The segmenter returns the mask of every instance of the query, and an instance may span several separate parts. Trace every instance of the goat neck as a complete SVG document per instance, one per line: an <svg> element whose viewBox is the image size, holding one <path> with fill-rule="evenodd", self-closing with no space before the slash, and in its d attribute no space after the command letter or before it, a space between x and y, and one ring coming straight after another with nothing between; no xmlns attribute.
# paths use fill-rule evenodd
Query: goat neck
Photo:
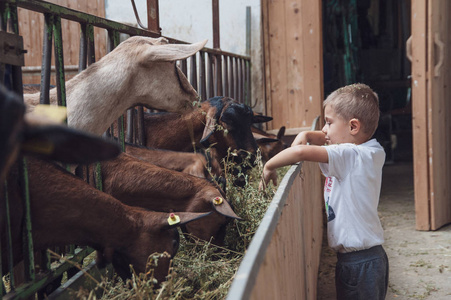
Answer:
<svg viewBox="0 0 451 300"><path fill-rule="evenodd" d="M141 104L156 109L174 112L182 112L192 110L192 103L197 100L197 94L181 70L176 66L175 61L192 55L202 48L206 41L190 45L154 44L155 40L142 37L133 37L123 42L111 52L66 83L68 118L68 125L100 136L127 108ZM29 106L31 111L39 102L39 93L25 95L25 101ZM52 89L50 93L51 103L56 104L56 89Z"/></svg>

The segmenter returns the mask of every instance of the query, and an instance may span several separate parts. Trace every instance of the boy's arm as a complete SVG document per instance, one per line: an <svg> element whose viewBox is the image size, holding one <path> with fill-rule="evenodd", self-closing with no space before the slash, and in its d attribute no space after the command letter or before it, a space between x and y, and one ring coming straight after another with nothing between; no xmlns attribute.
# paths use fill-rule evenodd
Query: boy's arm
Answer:
<svg viewBox="0 0 451 300"><path fill-rule="evenodd" d="M268 184L271 179L275 185L277 182L277 178L276 169L285 166L294 164L301 161L311 161L315 162L328 163L328 155L327 150L323 147L319 146L307 145L297 145L286 149L280 152L268 161L265 165L263 171L263 182L260 186Z"/></svg>
<svg viewBox="0 0 451 300"><path fill-rule="evenodd" d="M321 131L320 130L316 131L303 131L298 134L292 143L291 146L300 145L306 145L308 144L321 146L319 145L324 145L326 142L325 134Z"/></svg>

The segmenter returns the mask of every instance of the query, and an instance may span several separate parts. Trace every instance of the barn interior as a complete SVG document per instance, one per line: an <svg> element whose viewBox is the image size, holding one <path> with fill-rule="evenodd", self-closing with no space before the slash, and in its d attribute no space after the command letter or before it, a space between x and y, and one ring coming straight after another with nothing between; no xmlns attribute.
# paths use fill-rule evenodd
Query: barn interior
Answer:
<svg viewBox="0 0 451 300"><path fill-rule="evenodd" d="M375 138L384 146L386 153L386 164L392 164L398 162L413 162L412 147L411 81L410 83L411 65L406 53L406 43L410 35L410 0L401 1L389 0L361 0L357 1L323 0L323 56L324 78L324 93L325 97L334 90L344 85L356 82L361 82L367 84L375 90L379 97L381 115L378 129L375 134Z"/></svg>

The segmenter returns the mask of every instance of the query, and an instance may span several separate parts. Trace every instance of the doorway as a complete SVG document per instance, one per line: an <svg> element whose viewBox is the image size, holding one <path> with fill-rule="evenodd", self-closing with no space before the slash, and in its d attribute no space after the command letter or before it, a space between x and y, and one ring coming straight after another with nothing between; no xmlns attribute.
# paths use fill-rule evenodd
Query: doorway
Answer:
<svg viewBox="0 0 451 300"><path fill-rule="evenodd" d="M405 46L410 34L410 1L376 0L342 1L332 0L323 0L323 43L324 89L326 96L339 87L356 82L368 84L379 96L381 116L378 130L375 134L375 138L379 141L386 151L386 164L394 164L398 162L413 162L412 139L411 86L410 78L411 70L410 62L405 55L406 51Z"/></svg>

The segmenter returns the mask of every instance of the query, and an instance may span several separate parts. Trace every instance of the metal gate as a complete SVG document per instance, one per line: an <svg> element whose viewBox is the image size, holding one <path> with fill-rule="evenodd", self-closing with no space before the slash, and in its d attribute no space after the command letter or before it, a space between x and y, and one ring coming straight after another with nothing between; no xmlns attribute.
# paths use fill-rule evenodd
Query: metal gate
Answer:
<svg viewBox="0 0 451 300"><path fill-rule="evenodd" d="M119 34L159 37L157 33L133 27L43 1L35 0L0 0L0 7L1 37L5 34L10 34L8 39L12 36L20 42L21 38L19 30L18 7L43 14L45 19L42 64L41 71L40 104L49 104L52 49L52 42L54 48L56 85L59 105L66 106L65 73L63 54L63 40L60 20L65 19L79 24L80 28L79 58L78 69L80 73L96 60L95 54L94 27L107 30L108 42L108 51L113 50L119 43ZM214 49L204 48L195 55L178 62L180 67L198 93L202 100L218 95L222 95L231 97L242 103L250 104L250 58ZM32 235L32 223L30 219L29 203L30 199L27 193L27 174L26 159L21 157L22 165L22 175L24 183L25 207L29 209L25 214L27 229L24 233L25 273L25 284L15 285L13 278L14 269L11 262L8 266L10 279L8 293L2 281L0 293L5 299L21 299L36 295L40 298L56 289L60 284L64 272L69 277L65 286L75 282L83 275L74 265L81 263L86 256L94 250L88 247L81 248L73 245L65 247L67 261L54 267L48 251L41 255L46 259L38 274L35 268ZM8 84L10 88L19 94L23 94L21 67L23 63L13 61L14 55L7 57L4 51L0 56L0 75L4 84ZM131 123L127 125L135 138L128 137L127 141L139 144L144 144L144 127L138 125L134 129L131 112L127 120ZM118 136L124 148L124 129L122 116L118 121L120 131ZM64 297L64 287L60 287L49 298ZM143 124L143 107L138 107L138 124ZM8 261L12 262L13 252L10 247L8 253L0 253L8 257ZM23 56L23 45L17 49L16 55ZM178 40L168 38L170 43L185 43ZM94 269L94 261L86 269ZM12 229L8 225L5 230L10 233ZM0 195L7 200L8 195ZM5 214L9 219L9 210Z"/></svg>

